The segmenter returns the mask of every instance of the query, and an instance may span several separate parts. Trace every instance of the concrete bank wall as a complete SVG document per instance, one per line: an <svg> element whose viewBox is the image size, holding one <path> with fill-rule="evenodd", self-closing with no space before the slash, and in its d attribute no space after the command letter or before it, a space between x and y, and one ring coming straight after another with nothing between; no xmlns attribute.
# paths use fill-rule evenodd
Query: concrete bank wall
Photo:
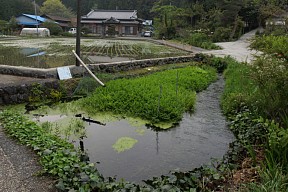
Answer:
<svg viewBox="0 0 288 192"><path fill-rule="evenodd" d="M189 56L173 57L153 59L138 60L119 62L110 63L92 64L88 65L91 70L95 72L104 72L111 73L130 70L161 65L167 64L178 63L182 63L192 61L199 61L199 57L191 55ZM22 76L40 78L51 78L58 79L57 68L45 69L39 69L23 67L0 65L0 74L4 74ZM71 73L73 77L81 76L85 71L83 67L69 66Z"/></svg>

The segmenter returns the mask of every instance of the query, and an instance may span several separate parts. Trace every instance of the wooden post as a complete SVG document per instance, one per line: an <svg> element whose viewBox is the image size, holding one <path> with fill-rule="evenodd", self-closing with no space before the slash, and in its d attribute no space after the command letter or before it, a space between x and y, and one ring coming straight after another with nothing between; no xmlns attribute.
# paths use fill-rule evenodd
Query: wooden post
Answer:
<svg viewBox="0 0 288 192"><path fill-rule="evenodd" d="M80 44L81 28L81 12L80 14L81 8L81 0L77 0L77 23L76 38L76 52L79 57L80 57ZM76 66L80 66L80 62L77 58L76 61Z"/></svg>
<svg viewBox="0 0 288 192"><path fill-rule="evenodd" d="M71 51L74 53L74 54L76 58L83 66L89 73L100 85L105 86L105 84L100 81L92 72L80 58L74 50Z"/></svg>

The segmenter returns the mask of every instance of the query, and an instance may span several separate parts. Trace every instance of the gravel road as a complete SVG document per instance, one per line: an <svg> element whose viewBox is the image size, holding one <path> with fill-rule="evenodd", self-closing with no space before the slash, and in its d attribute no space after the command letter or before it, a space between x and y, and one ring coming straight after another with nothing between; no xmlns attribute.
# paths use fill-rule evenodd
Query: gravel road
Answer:
<svg viewBox="0 0 288 192"><path fill-rule="evenodd" d="M234 58L238 61L241 62L245 62L249 63L254 60L252 59L254 58L253 55L261 53L254 50L250 50L249 47L250 43L250 39L254 36L257 30L259 30L260 29L255 29L243 35L239 40L232 42L227 42L215 43L218 45L223 48L220 50L212 50L202 51L202 53L210 54L221 57L224 57L229 55Z"/></svg>

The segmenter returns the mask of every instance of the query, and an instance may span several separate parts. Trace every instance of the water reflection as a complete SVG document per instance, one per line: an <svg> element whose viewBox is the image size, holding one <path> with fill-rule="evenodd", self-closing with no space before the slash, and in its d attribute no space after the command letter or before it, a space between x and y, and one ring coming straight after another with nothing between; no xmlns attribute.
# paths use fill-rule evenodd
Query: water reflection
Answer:
<svg viewBox="0 0 288 192"><path fill-rule="evenodd" d="M32 48L28 47L24 48L10 47L6 47L0 46L0 62L2 65L19 66L37 68L54 68L58 67L65 66L75 65L75 58L71 51L67 50L61 50L49 51L43 50L36 48ZM130 61L134 59L129 57L125 57L98 55L92 55L89 53L83 56L83 61L86 63L91 63L95 64L100 63L107 63L125 61Z"/></svg>
<svg viewBox="0 0 288 192"><path fill-rule="evenodd" d="M219 80L208 87L208 89L202 92L197 95L196 109L194 114L185 113L181 122L174 128L168 130L162 131L157 130L146 127L145 123L141 123L137 120L119 119L112 122L106 122L105 126L94 123L88 123L82 124L78 122L82 117L73 117L74 121L73 126L68 125L68 130L79 136L73 138L76 146L81 148L88 155L91 162L101 162L96 166L104 176L117 176L118 179L123 178L129 181L140 182L147 179L164 174L169 174L169 171L176 170L187 171L200 166L209 162L211 158L221 158L228 149L228 145L234 138L232 134L227 127L225 118L221 113L219 105L219 100L224 84L223 77ZM122 138L126 138L121 144L125 150L119 153L113 146ZM126 141L129 146L125 146ZM135 142L131 145L130 141ZM62 125L67 125L67 122Z"/></svg>
<svg viewBox="0 0 288 192"><path fill-rule="evenodd" d="M64 54L61 55L49 54L45 51L37 48L27 48L5 47L1 47L0 45L0 62L2 65L19 66L37 68L51 68L63 66L73 65L75 64L75 60L72 54Z"/></svg>

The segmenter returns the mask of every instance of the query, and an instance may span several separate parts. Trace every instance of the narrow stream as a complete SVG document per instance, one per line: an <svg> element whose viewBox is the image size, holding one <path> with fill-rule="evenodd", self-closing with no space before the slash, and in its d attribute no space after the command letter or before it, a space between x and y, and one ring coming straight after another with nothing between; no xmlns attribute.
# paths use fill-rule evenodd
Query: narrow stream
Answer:
<svg viewBox="0 0 288 192"><path fill-rule="evenodd" d="M100 162L97 165L98 170L105 176L116 176L118 179L123 178L128 181L139 182L156 176L167 175L172 170L188 171L199 166L210 162L211 158L220 158L224 155L228 148L228 144L234 139L233 135L228 129L225 117L222 115L219 102L224 86L224 78L220 76L218 81L212 84L204 91L198 94L195 113L191 115L186 113L178 126L170 130L158 132L148 129L144 126L133 126L125 119L108 123L104 126L95 124L91 124L86 127L86 135L88 136L83 139L84 147L88 154L91 162ZM132 148L121 152L117 151L112 147L118 139L123 137L133 139L135 142Z"/></svg>

